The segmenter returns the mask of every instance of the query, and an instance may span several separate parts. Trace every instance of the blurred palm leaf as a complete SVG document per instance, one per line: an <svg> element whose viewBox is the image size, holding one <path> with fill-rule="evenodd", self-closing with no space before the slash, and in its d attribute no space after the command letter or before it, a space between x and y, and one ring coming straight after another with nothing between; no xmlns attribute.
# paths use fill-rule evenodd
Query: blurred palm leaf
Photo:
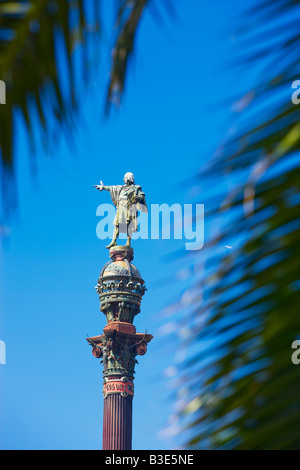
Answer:
<svg viewBox="0 0 300 470"><path fill-rule="evenodd" d="M256 89L249 90L234 107L241 115L236 125L238 131L221 145L213 162L200 172L202 202L206 208L206 227L210 233L209 239L195 261L196 265L205 262L205 274L200 282L205 298L194 303L189 318L191 335L184 345L192 353L182 372L184 390L188 389L188 396L179 402L181 423L185 430L188 448L249 449L300 449L300 402L299 397L300 367L291 363L292 343L300 333L300 311L298 246L300 233L299 210L300 169L299 162L300 138L300 107L291 102L293 80L300 78L299 55L300 37L295 19L299 18L300 6L297 0L273 0L259 3L248 15L250 26L243 28L243 70L255 65L262 73ZM185 396L181 388L178 396ZM181 323L187 322L186 315ZM193 289L199 290L199 283Z"/></svg>
<svg viewBox="0 0 300 470"><path fill-rule="evenodd" d="M7 102L0 115L0 145L2 162L8 167L13 168L14 160L13 144L16 133L16 111L19 111L26 124L29 135L33 139L36 119L35 113L37 113L37 120L44 132L44 138L49 138L49 132L54 118L61 127L66 126L70 131L72 123L71 116L76 107L76 102L74 68L72 53L76 41L84 42L87 38L88 25L83 0L77 1L56 1L42 0L38 2L26 1L11 1L1 0L0 5L0 77L6 83L7 91ZM58 61L65 62L67 69L67 77L64 82L58 66ZM94 32L99 33L99 18L95 18Z"/></svg>
<svg viewBox="0 0 300 470"><path fill-rule="evenodd" d="M0 163L2 163L2 189L6 203L8 191L12 188L11 175L14 169L14 140L17 133L19 119L23 117L33 148L36 136L42 131L42 140L46 145L57 138L64 130L69 137L74 130L75 122L74 118L78 107L77 98L89 75L89 63L98 55L99 41L93 41L100 37L100 19L99 8L100 0L41 0L37 1L27 0L0 0L0 79L6 83L7 91L6 105L1 108L0 119ZM119 102L124 89L129 56L133 51L136 32L146 6L151 0L115 0L117 8L116 17L116 30L107 98L107 110L112 102ZM75 62L73 51L79 43L81 47L81 75L84 81L74 72ZM91 44L94 48L91 54Z"/></svg>
<svg viewBox="0 0 300 470"><path fill-rule="evenodd" d="M150 0L138 0L134 1L122 0L117 17L117 36L114 48L112 52L112 63L110 81L108 90L107 101L108 106L113 101L118 105L125 86L125 78L129 56L133 51L136 31L143 12Z"/></svg>
<svg viewBox="0 0 300 470"><path fill-rule="evenodd" d="M114 44L112 51L112 60L109 85L107 95L106 111L108 112L112 103L118 106L125 88L126 77L128 66L128 62L133 53L136 39L137 31L141 21L142 16L147 6L150 12L156 21L161 21L163 16L162 11L167 11L168 15L174 17L176 16L173 0L120 0L117 13L116 26L116 32Z"/></svg>

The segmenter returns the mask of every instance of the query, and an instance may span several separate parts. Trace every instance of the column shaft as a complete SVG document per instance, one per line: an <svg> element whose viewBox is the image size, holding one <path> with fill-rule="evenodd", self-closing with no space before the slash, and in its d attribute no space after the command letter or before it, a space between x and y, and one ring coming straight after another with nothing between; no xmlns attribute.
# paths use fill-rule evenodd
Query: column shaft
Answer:
<svg viewBox="0 0 300 470"><path fill-rule="evenodd" d="M105 398L104 402L103 425L103 450L132 450L132 402L133 398L132 396L122 397L120 393L110 394Z"/></svg>

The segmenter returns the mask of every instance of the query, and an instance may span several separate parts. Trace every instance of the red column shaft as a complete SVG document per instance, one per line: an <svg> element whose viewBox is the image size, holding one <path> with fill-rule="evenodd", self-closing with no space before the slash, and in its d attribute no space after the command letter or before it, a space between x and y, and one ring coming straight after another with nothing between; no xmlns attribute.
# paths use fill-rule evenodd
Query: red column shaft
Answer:
<svg viewBox="0 0 300 470"><path fill-rule="evenodd" d="M132 396L122 397L120 393L115 394L108 394L104 401L103 426L103 450L132 450L132 402L133 398Z"/></svg>

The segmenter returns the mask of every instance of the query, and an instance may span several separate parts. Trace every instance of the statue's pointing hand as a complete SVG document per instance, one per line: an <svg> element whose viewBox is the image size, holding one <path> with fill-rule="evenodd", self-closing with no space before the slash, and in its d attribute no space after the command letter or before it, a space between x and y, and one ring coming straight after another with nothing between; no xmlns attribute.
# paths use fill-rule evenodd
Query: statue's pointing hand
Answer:
<svg viewBox="0 0 300 470"><path fill-rule="evenodd" d="M100 181L100 185L95 185L96 189L102 191L104 189L104 185L102 181Z"/></svg>

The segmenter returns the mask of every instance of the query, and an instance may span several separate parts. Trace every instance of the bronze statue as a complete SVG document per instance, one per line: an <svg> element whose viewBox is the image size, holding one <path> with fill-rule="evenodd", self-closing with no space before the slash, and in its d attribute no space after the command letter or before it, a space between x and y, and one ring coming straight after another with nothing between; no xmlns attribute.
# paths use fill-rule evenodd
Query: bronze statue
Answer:
<svg viewBox="0 0 300 470"><path fill-rule="evenodd" d="M114 205L117 209L115 218L113 222L115 226L112 242L105 248L110 248L117 245L117 239L120 232L127 233L127 239L126 246L131 246L131 238L132 232L136 232L138 228L138 223L137 219L138 215L138 211L147 212L148 211L145 199L145 195L142 190L141 186L135 185L133 173L127 172L124 176L124 185L110 186L105 186L101 180L99 185L94 186L100 191L105 190L109 191Z"/></svg>

